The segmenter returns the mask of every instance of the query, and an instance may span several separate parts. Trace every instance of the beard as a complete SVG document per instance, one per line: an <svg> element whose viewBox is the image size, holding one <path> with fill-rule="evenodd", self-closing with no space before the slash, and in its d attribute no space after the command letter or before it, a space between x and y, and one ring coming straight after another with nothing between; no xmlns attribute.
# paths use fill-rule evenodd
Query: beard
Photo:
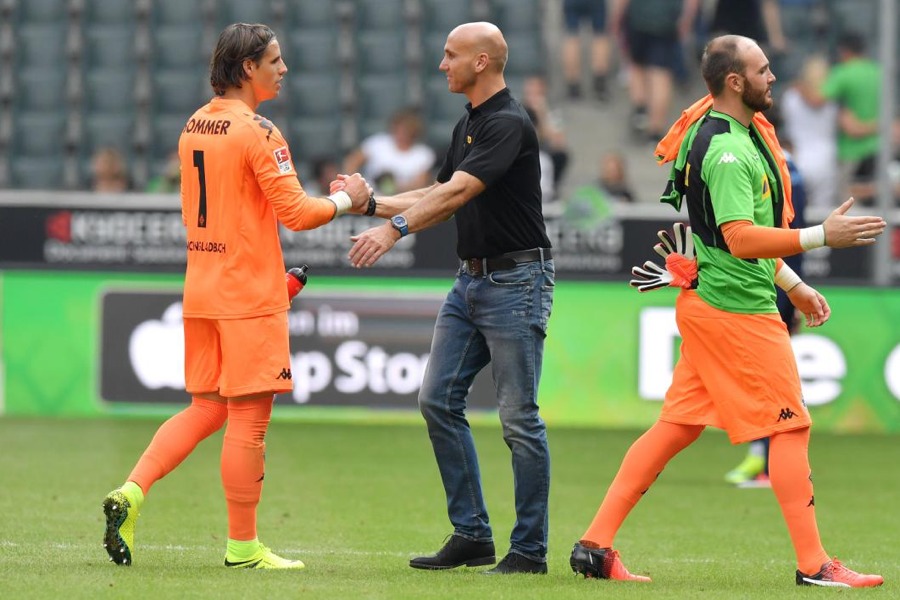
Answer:
<svg viewBox="0 0 900 600"><path fill-rule="evenodd" d="M773 106L773 100L767 96L768 88L755 89L748 85L746 85L742 94L742 102L748 107L757 112L764 112Z"/></svg>

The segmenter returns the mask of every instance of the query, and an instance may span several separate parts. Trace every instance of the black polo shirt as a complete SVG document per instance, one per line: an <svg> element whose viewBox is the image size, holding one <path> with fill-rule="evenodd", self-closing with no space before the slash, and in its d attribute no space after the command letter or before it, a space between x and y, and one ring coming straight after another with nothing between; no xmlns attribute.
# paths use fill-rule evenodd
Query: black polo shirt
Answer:
<svg viewBox="0 0 900 600"><path fill-rule="evenodd" d="M466 113L455 126L450 146L436 180L442 183L448 181L456 170L463 171L479 179L486 185L486 189L457 210L455 217L458 236L457 253L461 259L494 257L507 252L550 246L543 219L540 180L539 146L535 129L524 108L505 88L477 107L466 104Z"/></svg>

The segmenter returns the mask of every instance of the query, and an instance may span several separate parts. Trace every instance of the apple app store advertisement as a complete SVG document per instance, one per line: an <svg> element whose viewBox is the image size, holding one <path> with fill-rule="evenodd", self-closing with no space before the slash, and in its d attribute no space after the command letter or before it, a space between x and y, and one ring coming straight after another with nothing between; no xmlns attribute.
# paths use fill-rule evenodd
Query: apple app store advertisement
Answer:
<svg viewBox="0 0 900 600"><path fill-rule="evenodd" d="M294 302L288 315L289 321L293 391L277 395L276 404L284 405L349 406L383 408L417 408L416 400L429 354L435 319L443 299L442 295L397 296L369 293L326 294L306 289ZM181 293L111 289L102 295L102 308L100 396L109 403L184 404L190 400L184 389L184 349ZM496 409L488 366L476 379L469 397L469 407L476 409Z"/></svg>

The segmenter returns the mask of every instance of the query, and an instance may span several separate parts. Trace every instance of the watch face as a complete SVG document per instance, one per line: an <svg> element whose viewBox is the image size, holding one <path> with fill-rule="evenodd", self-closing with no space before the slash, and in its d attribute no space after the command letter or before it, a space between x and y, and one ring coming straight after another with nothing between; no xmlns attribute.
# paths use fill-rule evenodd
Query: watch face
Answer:
<svg viewBox="0 0 900 600"><path fill-rule="evenodd" d="M407 222L405 217L401 215L395 215L391 220L395 227L399 228L403 228L407 227Z"/></svg>

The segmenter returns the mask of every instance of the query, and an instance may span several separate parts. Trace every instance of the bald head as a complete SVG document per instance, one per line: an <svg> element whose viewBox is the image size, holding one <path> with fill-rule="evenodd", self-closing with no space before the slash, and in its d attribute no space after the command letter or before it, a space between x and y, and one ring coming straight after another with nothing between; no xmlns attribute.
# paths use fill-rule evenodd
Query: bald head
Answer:
<svg viewBox="0 0 900 600"><path fill-rule="evenodd" d="M751 38L735 35L722 35L709 41L704 51L701 62L701 73L712 96L717 97L723 92L727 75L731 73L743 74L746 67L746 55L749 50L758 47L757 43Z"/></svg>
<svg viewBox="0 0 900 600"><path fill-rule="evenodd" d="M448 42L454 41L474 55L485 54L488 60L487 70L497 73L503 73L508 57L508 48L501 31L496 25L488 22L473 22L460 25L451 31L448 37Z"/></svg>

